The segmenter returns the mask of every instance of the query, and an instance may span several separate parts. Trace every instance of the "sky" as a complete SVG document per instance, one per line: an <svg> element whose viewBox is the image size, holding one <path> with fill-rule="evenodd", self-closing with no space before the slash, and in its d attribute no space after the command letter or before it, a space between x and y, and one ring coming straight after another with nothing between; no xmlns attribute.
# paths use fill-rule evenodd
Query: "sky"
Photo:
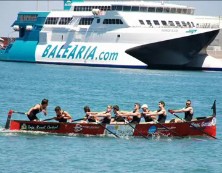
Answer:
<svg viewBox="0 0 222 173"><path fill-rule="evenodd" d="M15 1L9 0L0 0L0 19L1 23L0 32L0 37L11 37L16 36L11 27L11 24L16 20L18 12L23 11L36 11L34 10L42 11L46 11L54 9L63 9L63 1L61 0L37 0L39 1L33 0L19 0ZM196 9L196 13L194 13L199 15L216 16L222 16L222 1L193 1L189 0L191 1L165 1L163 2L173 3L181 5L185 5L194 7Z"/></svg>

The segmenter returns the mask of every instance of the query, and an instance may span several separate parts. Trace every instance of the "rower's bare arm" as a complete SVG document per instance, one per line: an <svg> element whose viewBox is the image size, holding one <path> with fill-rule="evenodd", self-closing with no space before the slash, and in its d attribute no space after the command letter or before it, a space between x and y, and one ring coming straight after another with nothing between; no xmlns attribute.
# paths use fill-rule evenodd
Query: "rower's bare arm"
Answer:
<svg viewBox="0 0 222 173"><path fill-rule="evenodd" d="M66 119L72 119L72 116L67 112L65 112Z"/></svg>
<svg viewBox="0 0 222 173"><path fill-rule="evenodd" d="M125 117L126 117L130 116L132 112L117 112L118 116Z"/></svg>
<svg viewBox="0 0 222 173"><path fill-rule="evenodd" d="M109 113L99 113L95 116L100 117L104 117L111 116L111 114Z"/></svg>
<svg viewBox="0 0 222 173"><path fill-rule="evenodd" d="M157 111L147 114L149 116L157 116L163 114L165 114L165 111L162 110L158 112Z"/></svg>

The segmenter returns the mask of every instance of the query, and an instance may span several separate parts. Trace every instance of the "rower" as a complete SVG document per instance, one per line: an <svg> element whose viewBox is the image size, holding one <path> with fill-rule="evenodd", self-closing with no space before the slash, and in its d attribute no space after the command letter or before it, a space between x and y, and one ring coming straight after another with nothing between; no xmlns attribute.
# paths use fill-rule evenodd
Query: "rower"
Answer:
<svg viewBox="0 0 222 173"><path fill-rule="evenodd" d="M171 113L171 114L176 113L183 113L183 112L185 113L184 120L187 121L191 121L193 117L194 112L193 108L191 104L191 100L187 100L186 102L186 106L184 108L177 110L173 110L171 109L167 111ZM172 121L171 119L171 122L183 122L179 119L175 119Z"/></svg>
<svg viewBox="0 0 222 173"><path fill-rule="evenodd" d="M47 115L47 111L46 109L48 105L48 101L47 99L43 99L41 103L42 104L36 104L34 107L30 108L28 112L27 113L27 117L28 117L30 121L37 121L39 120L37 116L36 115L41 112L43 112L45 116Z"/></svg>
<svg viewBox="0 0 222 173"><path fill-rule="evenodd" d="M125 117L121 116L123 115L121 111L120 110L118 105L114 105L113 108L113 112L115 115L115 116L112 120L111 118L111 122L125 122Z"/></svg>
<svg viewBox="0 0 222 173"><path fill-rule="evenodd" d="M147 104L143 104L141 107L143 112L141 114L142 117L144 118L145 122L154 122L152 121L156 119L156 116L148 116L149 112L150 113L152 112L148 109L148 105Z"/></svg>
<svg viewBox="0 0 222 173"><path fill-rule="evenodd" d="M90 107L89 106L85 106L84 109L85 114L86 114L84 118L83 117L83 122L96 122L97 120L95 116L97 113L98 112L92 112L90 111Z"/></svg>
<svg viewBox="0 0 222 173"><path fill-rule="evenodd" d="M141 107L139 103L135 103L134 106L134 108L132 112L124 112L123 111L122 116L127 117L128 120L130 120L130 117L133 117L131 121L130 122L130 123L134 123L139 124L141 119L140 107Z"/></svg>
<svg viewBox="0 0 222 173"><path fill-rule="evenodd" d="M165 104L164 101L160 101L158 105L159 107L160 108L156 111L145 114L148 116L158 116L158 120L156 120L160 123L165 123L167 115L166 112L165 108Z"/></svg>
<svg viewBox="0 0 222 173"><path fill-rule="evenodd" d="M72 119L71 115L67 112L63 110L62 110L60 106L56 106L58 107L55 107L56 117L54 119L60 122L67 122L67 120L71 120Z"/></svg>
<svg viewBox="0 0 222 173"><path fill-rule="evenodd" d="M112 107L113 106L109 105L108 104L107 109L105 112L101 113L98 113L94 116L97 117L104 117L99 121L103 124L110 124L111 120L111 115Z"/></svg>

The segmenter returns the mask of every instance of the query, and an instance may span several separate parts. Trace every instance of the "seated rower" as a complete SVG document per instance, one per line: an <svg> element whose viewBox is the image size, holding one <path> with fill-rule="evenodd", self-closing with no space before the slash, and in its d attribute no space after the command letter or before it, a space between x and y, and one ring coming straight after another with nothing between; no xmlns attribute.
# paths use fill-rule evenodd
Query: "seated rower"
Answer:
<svg viewBox="0 0 222 173"><path fill-rule="evenodd" d="M127 119L130 119L130 117L133 117L131 121L129 122L132 123L138 123L136 124L140 123L141 117L140 108L140 104L139 103L135 103L134 106L134 110L131 112L123 112L122 115L123 117L127 117Z"/></svg>
<svg viewBox="0 0 222 173"><path fill-rule="evenodd" d="M183 113L183 111L185 115L184 118L185 121L191 121L193 117L194 112L193 108L191 104L191 100L187 100L186 102L186 106L184 108L177 110L171 110L171 109L167 111L173 114L174 113ZM173 119L175 120L170 122L183 122L179 119Z"/></svg>
<svg viewBox="0 0 222 173"><path fill-rule="evenodd" d="M99 120L94 116L98 113L96 112L91 112L89 106L85 106L84 109L85 114L86 114L84 118L83 117L83 122L95 122Z"/></svg>
<svg viewBox="0 0 222 173"><path fill-rule="evenodd" d="M113 106L109 105L108 104L106 112L102 113L99 113L95 114L95 117L102 117L102 119L100 121L101 123L106 124L110 124L111 120L111 115L112 107Z"/></svg>
<svg viewBox="0 0 222 173"><path fill-rule="evenodd" d="M47 111L46 109L48 105L48 101L47 99L43 99L41 103L42 104L36 104L34 107L30 108L28 112L27 113L27 117L28 117L30 121L37 121L39 120L37 116L36 115L41 112L43 112L45 116L47 115Z"/></svg>
<svg viewBox="0 0 222 173"><path fill-rule="evenodd" d="M167 114L166 115L165 104L163 101L160 101L158 105L159 107L160 108L156 111L149 113L145 114L148 116L158 116L158 120L156 120L160 123L165 123Z"/></svg>
<svg viewBox="0 0 222 173"><path fill-rule="evenodd" d="M141 115L145 120L145 122L154 122L152 121L156 119L156 116L151 116L153 115L148 116L149 112L150 113L152 112L148 109L148 105L147 104L143 104L142 107L141 106L143 113L142 111Z"/></svg>
<svg viewBox="0 0 222 173"><path fill-rule="evenodd" d="M122 112L120 110L118 105L114 105L113 108L113 112L115 115L115 117L111 119L111 122L125 122L125 117L122 116Z"/></svg>
<svg viewBox="0 0 222 173"><path fill-rule="evenodd" d="M71 120L72 119L71 115L67 112L62 110L60 106L56 106L58 107L55 107L56 117L54 119L60 122L67 122L67 120Z"/></svg>

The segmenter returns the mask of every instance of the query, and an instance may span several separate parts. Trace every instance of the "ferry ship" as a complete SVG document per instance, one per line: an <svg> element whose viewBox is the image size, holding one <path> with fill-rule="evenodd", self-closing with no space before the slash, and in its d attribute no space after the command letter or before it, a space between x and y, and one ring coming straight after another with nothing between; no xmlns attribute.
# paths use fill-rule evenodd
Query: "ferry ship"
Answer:
<svg viewBox="0 0 222 173"><path fill-rule="evenodd" d="M0 60L5 61L28 62L56 64L79 65L90 66L113 67L142 68L175 69L211 69L222 70L222 62L212 57L207 55L205 51L207 47L214 39L220 31L220 17L200 16L194 15L195 9L191 7L160 2L128 1L94 1L72 0L64 0L64 9L55 11L43 11L19 12L18 17L12 25L14 31L19 32L19 36L4 49L0 50Z"/></svg>

